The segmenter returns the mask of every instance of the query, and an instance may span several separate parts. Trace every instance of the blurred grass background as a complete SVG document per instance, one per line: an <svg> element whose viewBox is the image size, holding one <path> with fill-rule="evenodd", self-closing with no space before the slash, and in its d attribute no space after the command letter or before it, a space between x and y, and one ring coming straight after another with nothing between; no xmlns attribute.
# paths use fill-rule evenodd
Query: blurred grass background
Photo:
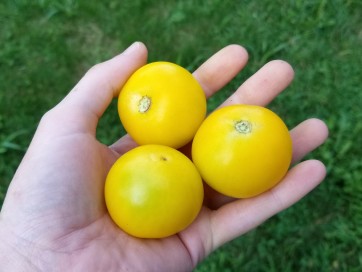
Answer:
<svg viewBox="0 0 362 272"><path fill-rule="evenodd" d="M151 1L141 0L117 1L53 0L2 0L0 6L0 202L2 203L9 183L31 139L41 116L62 98L91 66L115 55L137 40L144 42L149 49L149 61L164 60L178 63L192 71L212 54L228 44L237 43L246 47L250 55L249 64L231 83L209 101L209 109L213 108L236 89L238 85L268 61L274 59L284 59L293 65L296 75L293 84L270 105L287 123L290 128L307 118L314 117L323 119L329 126L330 138L324 145L309 156L323 160L328 167L328 176L324 183L295 206L276 216L255 230L220 248L197 267L197 271L362 271L362 105L361 74L362 52L362 1L356 0L235 1L219 0ZM120 136L122 132L116 111L116 103L112 104L99 124L98 138L108 145Z"/></svg>

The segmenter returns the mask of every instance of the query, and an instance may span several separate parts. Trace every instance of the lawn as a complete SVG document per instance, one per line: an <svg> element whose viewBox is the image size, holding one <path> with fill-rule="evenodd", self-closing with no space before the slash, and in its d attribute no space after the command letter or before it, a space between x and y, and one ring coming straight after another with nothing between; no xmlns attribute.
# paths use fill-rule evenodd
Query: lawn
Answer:
<svg viewBox="0 0 362 272"><path fill-rule="evenodd" d="M271 59L284 59L294 67L296 75L293 84L269 106L279 114L291 128L306 118L315 117L325 120L330 130L330 137L324 145L307 157L321 159L327 166L328 174L324 183L296 205L267 221L263 225L217 250L197 267L195 271L360 271L362 264L362 98L361 81L362 45L362 2L357 0L306 0L284 1L280 0L240 1L215 0L157 1L135 0L124 1L24 0L2 0L0 6L0 203L2 203L9 183L29 144L41 116L59 101L91 66L115 55L136 40L144 41L149 50L149 61L164 60L178 63L192 71L212 54L226 45L233 43L242 45L248 50L250 57L248 66L224 89L209 100L209 109L213 109L243 81ZM113 103L101 120L97 134L100 141L109 144L116 140L123 132Z"/></svg>

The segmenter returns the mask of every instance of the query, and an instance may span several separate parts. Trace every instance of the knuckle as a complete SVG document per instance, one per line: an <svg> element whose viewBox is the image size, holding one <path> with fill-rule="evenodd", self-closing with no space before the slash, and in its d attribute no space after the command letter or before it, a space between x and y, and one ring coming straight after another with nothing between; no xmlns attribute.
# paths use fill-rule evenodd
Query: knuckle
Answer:
<svg viewBox="0 0 362 272"><path fill-rule="evenodd" d="M87 75L89 75L98 74L100 70L101 70L103 65L101 64L103 63L98 63L94 65L90 68L88 70L86 74Z"/></svg>
<svg viewBox="0 0 362 272"><path fill-rule="evenodd" d="M53 108L44 113L40 120L40 124L43 125L45 125L50 123L54 123L54 119L55 121L57 118L56 110L57 109Z"/></svg>

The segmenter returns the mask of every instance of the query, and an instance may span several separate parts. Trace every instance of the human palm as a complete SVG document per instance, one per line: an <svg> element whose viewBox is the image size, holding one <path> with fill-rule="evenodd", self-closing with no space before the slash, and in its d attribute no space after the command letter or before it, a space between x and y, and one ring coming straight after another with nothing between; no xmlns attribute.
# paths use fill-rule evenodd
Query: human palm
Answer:
<svg viewBox="0 0 362 272"><path fill-rule="evenodd" d="M108 215L103 194L104 181L108 171L117 158L136 145L129 136L125 136L109 147L97 141L95 134L98 120L126 80L135 70L146 62L147 52L143 44L137 43L124 53L91 69L66 97L43 117L32 142L12 181L1 212L0 223L0 235L3 239L2 253L7 250L9 256L3 256L0 262L12 266L15 258L24 260L16 263L18 270L70 271L189 271L211 252L224 243L254 228L273 215L293 204L320 183L325 175L324 166L318 161L312 160L303 162L293 167L277 187L255 198L240 200L231 199L220 195L206 187L205 204L196 220L186 229L178 234L164 239L140 239L129 236L116 226ZM240 103L265 105L289 84L293 77L293 71L289 65L281 61L274 61L267 64L241 86L223 105ZM194 72L195 77L200 83L209 97L231 80L246 64L247 54L242 47L233 45L224 48L213 56ZM296 163L306 154L321 144L327 136L327 129L321 121L314 119L303 122L291 131L293 142L293 159Z"/></svg>

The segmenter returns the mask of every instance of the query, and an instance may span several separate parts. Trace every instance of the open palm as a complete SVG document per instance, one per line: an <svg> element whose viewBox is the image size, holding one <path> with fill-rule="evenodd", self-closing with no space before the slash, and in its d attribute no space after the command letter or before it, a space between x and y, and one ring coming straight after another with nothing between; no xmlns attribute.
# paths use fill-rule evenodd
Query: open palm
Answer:
<svg viewBox="0 0 362 272"><path fill-rule="evenodd" d="M257 197L244 200L236 200L222 196L207 188L205 205L194 223L179 234L163 239L139 239L127 235L112 222L105 207L103 193L104 181L108 171L117 158L136 144L127 135L109 147L98 142L95 137L98 120L127 79L135 70L147 62L147 50L143 44L136 43L125 52L106 62L94 66L59 104L44 115L30 146L10 185L0 216L0 233L3 243L0 249L1 263L15 271L19 270L72 271L190 271L211 252L221 245L254 228L273 215L295 203L321 182L325 175L325 168L319 161L311 160L300 163L292 168L281 183L273 189ZM284 61L273 61L268 63L239 87L236 91L223 105L244 103L248 104L265 105L286 88L293 78L293 69ZM219 51L194 72L194 76L200 83L208 97L228 83L245 65L248 57L246 52L241 46L231 45ZM306 154L324 142L328 133L322 121L311 119L302 123L291 131L293 142L293 159L296 163Z"/></svg>

